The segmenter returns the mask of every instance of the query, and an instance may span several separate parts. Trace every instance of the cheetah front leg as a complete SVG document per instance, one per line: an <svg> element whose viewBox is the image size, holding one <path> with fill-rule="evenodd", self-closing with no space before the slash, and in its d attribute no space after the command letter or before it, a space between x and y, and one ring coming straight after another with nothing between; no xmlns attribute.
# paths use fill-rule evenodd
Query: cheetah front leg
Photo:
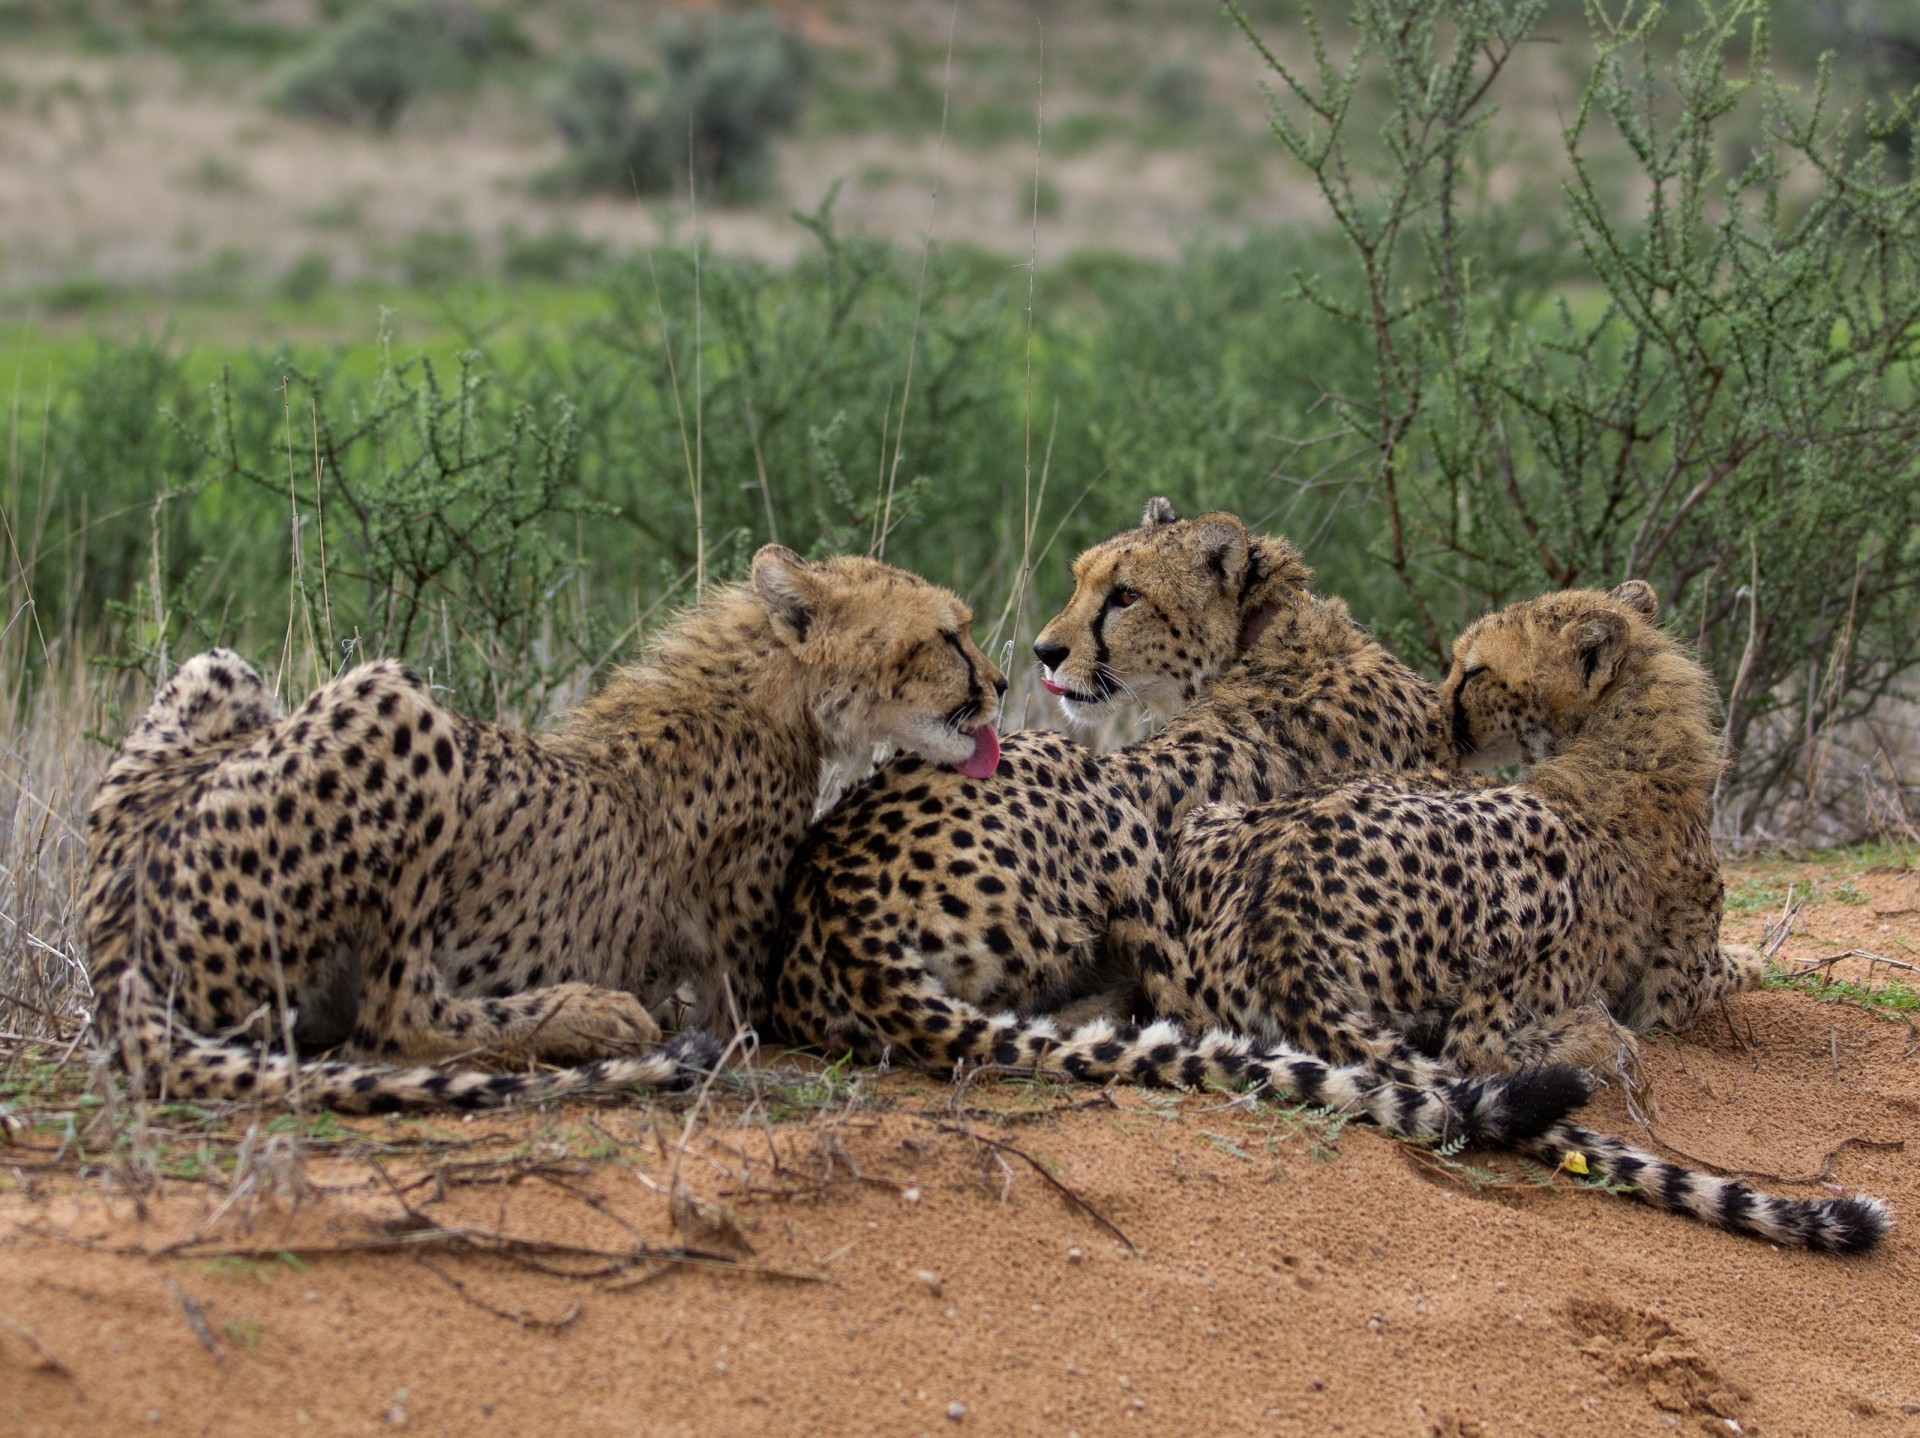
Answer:
<svg viewBox="0 0 1920 1438"><path fill-rule="evenodd" d="M1715 869L1697 889L1653 916L1650 927L1653 938L1647 949L1631 957L1638 962L1625 973L1609 973L1609 994L1622 1021L1638 1032L1658 1027L1679 1031L1691 1026L1706 1008L1735 993L1760 986L1766 971L1766 955L1752 946L1722 943L1720 937L1721 902L1718 873Z"/></svg>
<svg viewBox="0 0 1920 1438"><path fill-rule="evenodd" d="M1170 891L1162 876L1165 869L1156 847L1123 871L1109 896L1105 945L1119 969L1131 976L1155 1016L1177 1022L1190 1032L1201 1032L1214 1022L1184 981L1191 971L1191 960ZM1111 995L1104 1006L1081 1013L1061 1012L1060 1020L1069 1024L1102 1017L1120 1021L1132 1016L1118 1011Z"/></svg>
<svg viewBox="0 0 1920 1438"><path fill-rule="evenodd" d="M1573 945L1558 945L1536 955L1502 950L1477 958L1447 1019L1440 1049L1441 1061L1463 1073L1485 1075L1508 1073L1539 1064L1570 1063L1588 1069L1614 1069L1631 1050L1631 1037L1624 1034L1594 997L1600 983L1595 965Z"/></svg>

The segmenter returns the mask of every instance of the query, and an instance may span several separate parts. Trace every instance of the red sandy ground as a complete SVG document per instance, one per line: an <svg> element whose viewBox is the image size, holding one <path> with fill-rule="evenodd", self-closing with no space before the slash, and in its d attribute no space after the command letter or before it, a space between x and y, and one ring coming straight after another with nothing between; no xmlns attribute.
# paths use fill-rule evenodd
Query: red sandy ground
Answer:
<svg viewBox="0 0 1920 1438"><path fill-rule="evenodd" d="M1321 1128L1276 1109L1118 1088L1106 1094L1005 1084L961 1094L909 1074L880 1079L864 1105L771 1123L726 1117L700 1123L678 1164L691 1200L670 1200L681 1114L603 1107L428 1126L469 1146L381 1159L309 1157L304 1201L231 1205L222 1187L170 1182L143 1217L105 1185L0 1165L0 1433L670 1433L1747 1434L1920 1433L1920 1151L1920 1048L1912 1026L1793 991L1747 994L1688 1034L1645 1044L1653 1135L1677 1156L1764 1173L1779 1192L1868 1191L1891 1200L1903 1224L1878 1253L1848 1260L1735 1239L1570 1182L1540 1187L1504 1160L1492 1185L1355 1124L1323 1152ZM1854 947L1913 963L1920 882L1909 872L1854 874L1844 889L1840 870L1776 864L1736 872L1736 893L1817 878L1827 900L1808 909L1782 957L1804 961ZM637 1240L700 1246L741 1268L625 1265L597 1279L544 1271L592 1265L579 1255L393 1249L426 1223L625 1253ZM1591 1110L1598 1125L1645 1139L1611 1093ZM418 1138L422 1125L367 1121L365 1135ZM1734 936L1754 938L1766 911L1729 919ZM207 1257L206 1245L259 1248L265 1257ZM197 1256L149 1256L198 1233ZM373 1239L388 1252L316 1252Z"/></svg>

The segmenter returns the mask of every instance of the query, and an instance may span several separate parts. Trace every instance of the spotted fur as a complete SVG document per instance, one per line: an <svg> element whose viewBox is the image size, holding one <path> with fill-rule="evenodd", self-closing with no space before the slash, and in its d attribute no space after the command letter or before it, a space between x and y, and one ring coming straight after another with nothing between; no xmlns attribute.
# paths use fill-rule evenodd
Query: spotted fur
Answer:
<svg viewBox="0 0 1920 1438"><path fill-rule="evenodd" d="M1212 806L1189 817L1169 879L1187 967L1174 976L1193 1013L1264 1041L1293 1043L1337 1062L1421 1066L1426 1044L1447 1073L1497 1074L1555 1062L1607 1068L1633 1040L1615 1024L1685 1026L1704 1004L1757 979L1756 969L1717 944L1723 890L1709 828L1711 789L1722 765L1710 679L1654 622L1653 591L1637 581L1610 592L1566 591L1512 606L1466 629L1440 697L1456 748L1479 763L1526 763L1524 778L1511 785L1406 776L1351 781L1250 806ZM1538 1140L1533 1149L1553 1161L1579 1147L1599 1172L1633 1188L1645 1201L1741 1232L1822 1246L1866 1246L1878 1237L1872 1200L1784 1201L1662 1162L1605 1137L1567 1127Z"/></svg>
<svg viewBox="0 0 1920 1438"><path fill-rule="evenodd" d="M784 870L809 821L824 760L886 739L912 746L935 763L969 763L997 710L1004 679L967 634L971 616L952 593L869 559L809 562L771 545L755 557L751 584L727 588L669 628L642 662L621 671L551 734L526 734L448 712L415 674L391 660L361 666L324 685L294 713L275 721L265 683L235 655L217 650L189 660L161 690L112 763L90 812L85 931L102 1022L129 1070L148 1091L184 1098L290 1097L348 1110L481 1105L631 1084L667 1084L714 1054L701 1030L750 1012ZM693 1033L661 1050L653 1010L685 986L694 994ZM490 1073L457 1065L476 1053L576 1066L556 1074ZM338 1047L344 1059L302 1060L297 1052Z"/></svg>
<svg viewBox="0 0 1920 1438"><path fill-rule="evenodd" d="M1253 537L1229 514L1180 522L1157 500L1142 524L1079 557L1074 597L1034 646L1073 718L1110 708L1118 695L1159 696L1168 704L1207 691L1158 735L1104 761L1062 735L1029 732L1008 738L1000 772L972 781L908 758L891 762L817 827L796 863L773 989L776 1024L790 1037L876 1058L888 1053L932 1067L1008 1063L1072 1076L1166 1083L1261 1081L1366 1111L1406 1133L1503 1132L1499 1087L1467 1093L1448 1075L1409 1085L1393 1067L1345 1071L1286 1048L1259 1049L1219 1034L1189 1045L1170 1027L1021 1017L1012 1011L1113 1009L1091 998L1115 981L1146 985L1148 1006L1174 967L1178 940L1162 881L1161 843L1190 806L1232 794L1258 798L1323 774L1431 763L1447 748L1432 687L1392 659L1350 620L1343 605L1306 593L1307 571L1286 541Z"/></svg>

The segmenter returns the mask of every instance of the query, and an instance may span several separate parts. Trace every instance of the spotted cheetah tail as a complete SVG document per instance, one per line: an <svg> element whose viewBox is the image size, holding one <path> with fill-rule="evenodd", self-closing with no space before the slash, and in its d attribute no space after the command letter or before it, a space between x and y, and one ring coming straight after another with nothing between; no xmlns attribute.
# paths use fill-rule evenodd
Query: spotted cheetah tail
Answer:
<svg viewBox="0 0 1920 1438"><path fill-rule="evenodd" d="M1876 1246L1892 1228L1893 1214L1883 1200L1858 1194L1837 1198L1799 1199L1772 1196L1735 1179L1718 1177L1677 1165L1604 1134L1564 1121L1518 1145L1519 1150L1559 1169L1574 1155L1594 1183L1623 1189L1646 1204L1665 1211L1690 1215L1711 1226L1780 1243L1837 1253L1863 1252Z"/></svg>
<svg viewBox="0 0 1920 1438"><path fill-rule="evenodd" d="M1098 1020L1063 1031L1047 1020L982 1015L963 1022L956 1041L979 1061L1011 1066L1034 1066L1080 1080L1109 1080L1178 1087L1263 1085L1334 1110L1365 1115L1387 1130L1415 1139L1453 1139L1507 1146L1541 1133L1591 1096L1592 1082L1579 1070L1562 1064L1497 1078L1462 1079L1450 1076L1436 1080L1387 1067L1339 1066L1289 1046L1260 1046L1245 1038L1218 1029L1189 1042L1174 1023L1164 1021L1141 1027ZM967 1057L949 1043L948 1057Z"/></svg>
<svg viewBox="0 0 1920 1438"><path fill-rule="evenodd" d="M440 1109L473 1110L640 1088L687 1088L718 1067L722 1047L710 1033L688 1030L645 1056L614 1058L547 1072L517 1074L417 1066L403 1067L329 1060L303 1061L189 1034L156 1032L149 1024L134 1047L145 1053L124 1063L149 1091L182 1098L302 1103L346 1113L383 1113ZM164 1072L164 1086L153 1081Z"/></svg>

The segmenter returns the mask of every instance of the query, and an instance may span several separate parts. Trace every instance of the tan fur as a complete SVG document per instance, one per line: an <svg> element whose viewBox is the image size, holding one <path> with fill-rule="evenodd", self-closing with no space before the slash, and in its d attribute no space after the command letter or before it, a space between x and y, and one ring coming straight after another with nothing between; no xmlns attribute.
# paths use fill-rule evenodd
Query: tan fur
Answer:
<svg viewBox="0 0 1920 1438"><path fill-rule="evenodd" d="M1499 1072L1546 1060L1605 1065L1618 1050L1606 1013L1635 1028L1688 1023L1700 1005L1748 981L1718 954L1721 884L1709 828L1711 787L1721 765L1711 684L1697 664L1650 621L1651 592L1636 584L1620 592L1576 591L1544 596L1478 621L1461 636L1441 699L1456 747L1473 763L1531 762L1522 782L1507 787L1366 780L1244 811L1222 808L1190 820L1175 873L1175 892L1189 922L1187 991L1217 995L1206 1007L1220 1022L1301 1044L1345 1061L1405 1055L1408 1030L1440 1023L1442 1060L1467 1072Z"/></svg>
<svg viewBox="0 0 1920 1438"><path fill-rule="evenodd" d="M1035 646L1054 672L1103 689L1066 703L1070 714L1111 706L1121 695L1204 696L1155 736L1103 760L1060 734L1011 735L1001 773L973 781L909 758L893 761L822 821L796 862L773 990L776 1024L795 1040L947 1068L973 1062L1031 1066L1076 1077L1191 1084L1213 1080L1273 1081L1325 1102L1352 1102L1389 1124L1418 1132L1501 1132L1510 1119L1504 1088L1462 1091L1443 1074L1401 1087L1397 1069L1342 1071L1283 1047L1258 1052L1231 1035L1186 1042L1169 1027L1112 1022L1166 992L1181 946L1162 883L1162 846L1190 806L1226 797L1262 798L1315 778L1432 763L1446 747L1432 686L1397 663L1352 622L1343 604L1306 594L1307 570L1285 540L1251 537L1236 517L1215 513L1182 523L1157 499L1141 525L1092 548L1075 562L1076 593ZM1020 1016L1063 1006L1089 1023Z"/></svg>
<svg viewBox="0 0 1920 1438"><path fill-rule="evenodd" d="M362 666L326 684L292 715L273 722L260 676L221 650L189 660L161 691L112 764L91 810L85 928L103 1023L145 1084L179 1097L283 1096L298 1082L312 1101L353 1109L482 1102L675 1077L674 1061L623 1058L660 1038L650 1010L690 986L696 1025L724 1024L751 1011L783 872L810 816L823 761L885 739L911 745L937 763L959 763L975 751L969 730L994 718L1005 679L968 636L971 615L952 593L866 558L809 563L772 545L756 556L751 584L719 590L547 736L521 733L447 712L417 677L391 660ZM536 1077L389 1067L489 1054L598 1067ZM272 1048L286 1022L301 1049L341 1046L353 1062L300 1062Z"/></svg>
<svg viewBox="0 0 1920 1438"><path fill-rule="evenodd" d="M1307 587L1312 575L1294 546L1282 538L1251 536L1238 516L1216 511L1181 522L1166 499L1157 497L1148 504L1141 526L1089 548L1073 561L1074 593L1063 610L1043 627L1033 646L1047 677L1071 693L1060 696L1062 712L1073 725L1097 723L1125 703L1139 704L1164 719L1193 701L1204 686L1250 649L1265 623Z"/></svg>
<svg viewBox="0 0 1920 1438"><path fill-rule="evenodd" d="M1622 1043L1608 1013L1635 1027L1687 1024L1702 1005L1758 977L1718 949L1721 884L1708 826L1711 789L1721 763L1711 684L1697 663L1654 624L1652 590L1637 582L1616 590L1551 593L1480 620L1462 635L1441 697L1457 748L1470 761L1531 763L1516 785L1408 778L1354 781L1250 807L1223 804L1194 812L1181 839L1170 882L1187 941L1175 981L1196 1014L1264 1040L1290 1042L1340 1063L1392 1063L1419 1073L1431 1044L1445 1072L1492 1074L1555 1061L1606 1067ZM1871 1200L1787 1201L1661 1161L1604 1136L1563 1124L1520 1146L1555 1161L1577 1149L1598 1174L1656 1204L1741 1232L1828 1248L1868 1247L1886 1230L1885 1210Z"/></svg>

